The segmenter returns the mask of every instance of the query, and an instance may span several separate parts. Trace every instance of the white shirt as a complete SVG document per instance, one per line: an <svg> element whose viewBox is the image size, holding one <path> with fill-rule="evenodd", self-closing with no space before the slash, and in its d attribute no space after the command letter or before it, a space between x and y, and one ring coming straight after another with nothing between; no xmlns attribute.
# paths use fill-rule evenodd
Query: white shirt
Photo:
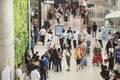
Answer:
<svg viewBox="0 0 120 80"><path fill-rule="evenodd" d="M18 79L23 80L24 77L21 69L17 68L16 70L16 74L17 78L20 78Z"/></svg>
<svg viewBox="0 0 120 80"><path fill-rule="evenodd" d="M87 41L91 41L91 36L88 34L87 33L86 40Z"/></svg>
<svg viewBox="0 0 120 80"><path fill-rule="evenodd" d="M78 36L75 32L73 35L73 40L77 40L78 38Z"/></svg>
<svg viewBox="0 0 120 80"><path fill-rule="evenodd" d="M65 49L63 52L64 55L65 53L65 56L70 56L70 53Z"/></svg>
<svg viewBox="0 0 120 80"><path fill-rule="evenodd" d="M31 80L40 80L40 74L36 69L32 71L31 72L31 76L30 74Z"/></svg>
<svg viewBox="0 0 120 80"><path fill-rule="evenodd" d="M98 32L97 39L102 40L102 32Z"/></svg>
<svg viewBox="0 0 120 80"><path fill-rule="evenodd" d="M40 35L45 35L46 34L46 30L44 28L40 30Z"/></svg>
<svg viewBox="0 0 120 80"><path fill-rule="evenodd" d="M46 36L48 41L48 39L52 40L53 35L48 33Z"/></svg>
<svg viewBox="0 0 120 80"><path fill-rule="evenodd" d="M66 38L66 34L67 33L63 32L61 33L59 38L61 39L62 38Z"/></svg>
<svg viewBox="0 0 120 80"><path fill-rule="evenodd" d="M70 31L68 34L67 32L67 38L70 39L72 38L72 35Z"/></svg>

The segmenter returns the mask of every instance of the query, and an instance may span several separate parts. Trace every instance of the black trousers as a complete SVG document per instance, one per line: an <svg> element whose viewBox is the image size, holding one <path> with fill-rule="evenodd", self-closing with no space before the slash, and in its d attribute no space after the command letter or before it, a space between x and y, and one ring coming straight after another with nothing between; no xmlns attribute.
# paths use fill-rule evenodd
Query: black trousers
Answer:
<svg viewBox="0 0 120 80"><path fill-rule="evenodd" d="M59 39L60 43L60 48L62 48L63 40L61 39L63 38Z"/></svg>
<svg viewBox="0 0 120 80"><path fill-rule="evenodd" d="M76 40L73 40L73 45L75 49L76 47Z"/></svg>
<svg viewBox="0 0 120 80"><path fill-rule="evenodd" d="M31 50L33 55L34 55L34 48L32 46Z"/></svg>
<svg viewBox="0 0 120 80"><path fill-rule="evenodd" d="M53 60L51 59L49 59L49 71L51 68L51 64Z"/></svg>
<svg viewBox="0 0 120 80"><path fill-rule="evenodd" d="M98 41L100 44L103 49L103 47L102 40L99 39Z"/></svg>
<svg viewBox="0 0 120 80"><path fill-rule="evenodd" d="M46 71L42 72L41 73L41 80L47 80L47 78Z"/></svg>
<svg viewBox="0 0 120 80"><path fill-rule="evenodd" d="M35 37L34 39L34 43L37 44L37 39L39 38Z"/></svg>
<svg viewBox="0 0 120 80"><path fill-rule="evenodd" d="M69 46L69 48L72 48L71 43L71 39L67 39L67 43Z"/></svg>
<svg viewBox="0 0 120 80"><path fill-rule="evenodd" d="M57 23L60 23L59 18L57 18Z"/></svg>
<svg viewBox="0 0 120 80"><path fill-rule="evenodd" d="M61 60L58 60L57 67L57 73L59 70L62 71Z"/></svg>
<svg viewBox="0 0 120 80"><path fill-rule="evenodd" d="M44 46L45 40L45 35L41 35L41 41L43 44Z"/></svg>
<svg viewBox="0 0 120 80"><path fill-rule="evenodd" d="M60 41L60 47L63 53L64 47L64 38L61 38Z"/></svg>

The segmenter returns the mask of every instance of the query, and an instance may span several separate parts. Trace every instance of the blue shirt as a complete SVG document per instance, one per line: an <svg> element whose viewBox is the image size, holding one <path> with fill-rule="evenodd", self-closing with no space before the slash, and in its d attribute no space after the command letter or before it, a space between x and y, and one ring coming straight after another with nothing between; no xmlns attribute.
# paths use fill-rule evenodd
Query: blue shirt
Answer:
<svg viewBox="0 0 120 80"><path fill-rule="evenodd" d="M44 61L45 65L47 65L48 67L49 63L49 59L48 56L45 56L45 60Z"/></svg>

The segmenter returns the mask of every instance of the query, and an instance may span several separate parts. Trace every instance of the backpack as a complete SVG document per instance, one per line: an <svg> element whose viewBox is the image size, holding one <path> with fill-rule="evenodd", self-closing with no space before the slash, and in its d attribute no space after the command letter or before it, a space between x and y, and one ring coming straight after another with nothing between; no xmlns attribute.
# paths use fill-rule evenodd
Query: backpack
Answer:
<svg viewBox="0 0 120 80"><path fill-rule="evenodd" d="M81 53L80 49L76 49L76 59L81 59Z"/></svg>
<svg viewBox="0 0 120 80"><path fill-rule="evenodd" d="M61 53L59 53L61 52L57 53L57 58L61 59L62 57Z"/></svg>

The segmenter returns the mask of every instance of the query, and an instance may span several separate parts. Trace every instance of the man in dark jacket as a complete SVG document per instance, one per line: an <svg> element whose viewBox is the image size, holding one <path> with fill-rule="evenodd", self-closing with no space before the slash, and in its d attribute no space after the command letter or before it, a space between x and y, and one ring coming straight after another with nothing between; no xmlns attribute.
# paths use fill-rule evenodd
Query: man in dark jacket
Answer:
<svg viewBox="0 0 120 80"><path fill-rule="evenodd" d="M91 34L91 28L90 23L87 27L87 31L90 36Z"/></svg>
<svg viewBox="0 0 120 80"><path fill-rule="evenodd" d="M67 33L71 32L69 33L73 34L73 32L71 28L70 26L69 29L68 28Z"/></svg>
<svg viewBox="0 0 120 80"><path fill-rule="evenodd" d="M48 27L49 29L51 25L49 21L50 20L45 20L47 21L44 21L44 27L47 31Z"/></svg>
<svg viewBox="0 0 120 80"><path fill-rule="evenodd" d="M39 33L36 27L34 30L34 43L37 44L37 40L39 35Z"/></svg>
<svg viewBox="0 0 120 80"><path fill-rule="evenodd" d="M105 51L106 49L107 56L109 56L109 49L114 47L112 46L113 44L113 42L111 38L107 43L106 46Z"/></svg>
<svg viewBox="0 0 120 80"><path fill-rule="evenodd" d="M114 64L114 58L112 53L110 53L110 57L108 58L109 64L109 68L108 66L109 70L113 70Z"/></svg>
<svg viewBox="0 0 120 80"><path fill-rule="evenodd" d="M96 37L97 26L95 21L92 27L93 31L93 32L92 36L95 37Z"/></svg>

